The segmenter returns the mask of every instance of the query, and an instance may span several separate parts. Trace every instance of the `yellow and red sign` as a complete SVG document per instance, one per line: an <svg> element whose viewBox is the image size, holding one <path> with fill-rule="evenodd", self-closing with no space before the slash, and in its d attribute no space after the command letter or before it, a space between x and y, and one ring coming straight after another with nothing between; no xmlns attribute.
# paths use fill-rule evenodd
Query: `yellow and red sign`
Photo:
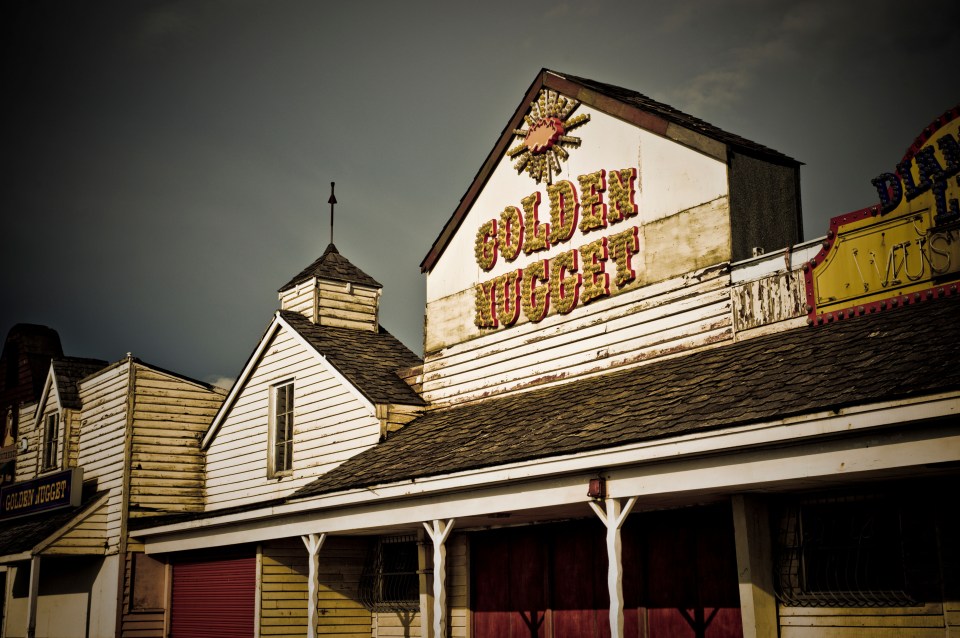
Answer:
<svg viewBox="0 0 960 638"><path fill-rule="evenodd" d="M959 104L932 123L909 149L894 173L885 173L872 180L878 191L880 204L832 218L822 251L804 266L809 324L820 324L946 296L957 295L960 278L960 117Z"/></svg>

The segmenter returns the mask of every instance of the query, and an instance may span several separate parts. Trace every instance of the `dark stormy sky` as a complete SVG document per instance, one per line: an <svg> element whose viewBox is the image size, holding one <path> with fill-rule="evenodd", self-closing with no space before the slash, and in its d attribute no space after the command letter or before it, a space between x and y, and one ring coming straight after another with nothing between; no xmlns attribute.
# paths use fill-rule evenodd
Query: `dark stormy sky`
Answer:
<svg viewBox="0 0 960 638"><path fill-rule="evenodd" d="M844 2L677 1L347 2L236 0L57 2L19 0L2 4L3 87L0 282L0 332L19 322L43 323L59 330L66 354L116 360L129 351L148 362L207 381L236 377L277 307L276 289L321 253L328 242L329 181L337 182L336 245L349 259L385 285L381 322L415 351L421 350L424 286L419 264L541 67L629 87L800 160L806 237L824 235L830 217L874 203L871 177L892 169L920 130L959 99L960 9L956 0Z"/></svg>

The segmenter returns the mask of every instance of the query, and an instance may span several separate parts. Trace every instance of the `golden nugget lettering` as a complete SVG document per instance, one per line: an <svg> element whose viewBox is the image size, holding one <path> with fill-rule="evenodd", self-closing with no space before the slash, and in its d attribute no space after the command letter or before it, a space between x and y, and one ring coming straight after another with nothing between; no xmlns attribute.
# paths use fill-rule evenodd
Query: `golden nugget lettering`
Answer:
<svg viewBox="0 0 960 638"><path fill-rule="evenodd" d="M611 295L610 276L614 275L616 289L623 288L637 278L630 261L639 249L639 227L634 226L613 235L603 236L546 260L538 260L526 266L477 284L475 290L475 325L481 328L495 328L513 325L522 313L530 322L538 322L551 313L567 314L579 305ZM500 257L510 264L521 254L529 256L569 242L578 228L582 234L599 231L639 215L635 200L637 171L634 167L609 172L602 170L578 177L579 189L570 181L561 181L546 186L546 198L549 203L549 221L540 221L541 192L535 192L521 200L520 206L507 205L498 217L480 224L476 237L475 258L482 271L491 271Z"/></svg>

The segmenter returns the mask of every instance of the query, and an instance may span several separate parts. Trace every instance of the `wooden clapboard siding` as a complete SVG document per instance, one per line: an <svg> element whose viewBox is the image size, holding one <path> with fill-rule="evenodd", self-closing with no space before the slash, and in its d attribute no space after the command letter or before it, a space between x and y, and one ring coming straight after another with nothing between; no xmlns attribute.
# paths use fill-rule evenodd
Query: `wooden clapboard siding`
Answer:
<svg viewBox="0 0 960 638"><path fill-rule="evenodd" d="M378 328L378 316L379 290L360 286L320 280L317 285L317 317L314 322L324 325L376 331Z"/></svg>
<svg viewBox="0 0 960 638"><path fill-rule="evenodd" d="M84 468L84 480L96 479L98 490L111 490L107 512L107 541L111 552L117 550L124 525L122 503L128 411L128 390L132 367L130 361L125 360L110 367L98 374L87 378L80 383L80 396L83 407L81 413L78 464Z"/></svg>
<svg viewBox="0 0 960 638"><path fill-rule="evenodd" d="M327 539L319 553L318 621L317 632L319 636L335 635L341 638L371 638L372 614L358 602L358 586L368 545L367 540L360 538L332 537Z"/></svg>
<svg viewBox="0 0 960 638"><path fill-rule="evenodd" d="M469 589L469 555L468 538L466 534L451 535L447 543L447 552L448 570L447 579L449 611L448 615L449 637L454 638L467 638L470 624L469 611L470 594Z"/></svg>
<svg viewBox="0 0 960 638"><path fill-rule="evenodd" d="M37 403L31 403L20 406L18 418L18 438L27 438L28 444L26 452L18 452L15 467L15 481L21 481L28 480L35 477L37 468L39 464L39 456L38 449L40 441L40 434L36 426L35 413L38 407Z"/></svg>
<svg viewBox="0 0 960 638"><path fill-rule="evenodd" d="M439 403L474 399L535 384L591 374L731 339L732 329L730 293L725 269L709 269L694 274L641 288L592 304L566 316L554 315L537 324L527 323L448 347L437 353L428 354L424 362L423 393L428 401Z"/></svg>
<svg viewBox="0 0 960 638"><path fill-rule="evenodd" d="M279 293L280 307L283 310L287 310L301 314L312 321L315 321L316 313L316 298L315 294L316 286L316 277L300 284L295 287Z"/></svg>
<svg viewBox="0 0 960 638"><path fill-rule="evenodd" d="M72 409L63 409L61 412L61 420L63 423L65 447L65 468L77 467L80 433L80 411Z"/></svg>
<svg viewBox="0 0 960 638"><path fill-rule="evenodd" d="M305 346L285 329L281 329L272 339L253 373L235 401L207 452L205 485L207 506L212 509L249 502L253 499L268 499L286 495L315 477L333 468L351 456L375 444L380 437L380 423L372 406L364 402L310 349ZM274 384L294 381L294 434L293 475L279 480L267 477L270 393Z"/></svg>
<svg viewBox="0 0 960 638"><path fill-rule="evenodd" d="M226 393L138 364L134 366L135 387L131 443L131 471L128 514L133 518L167 512L199 511L203 510L203 458L199 441L222 403Z"/></svg>
<svg viewBox="0 0 960 638"><path fill-rule="evenodd" d="M921 606L897 608L892 607L870 608L807 608L781 607L779 611L781 638L924 638L943 637L946 631L943 606L937 602Z"/></svg>
<svg viewBox="0 0 960 638"><path fill-rule="evenodd" d="M379 289L338 282L318 280L314 278L295 287L280 293L280 309L296 312L318 324L367 330L376 330L378 326Z"/></svg>
<svg viewBox="0 0 960 638"><path fill-rule="evenodd" d="M165 612L161 610L153 611L138 611L131 609L132 591L131 593L133 570L133 551L142 552L142 544L132 542L128 544L123 573L123 591L121 605L120 634L121 638L164 638Z"/></svg>
<svg viewBox="0 0 960 638"><path fill-rule="evenodd" d="M420 613L411 611L403 612L378 612L373 614L371 631L369 635L373 638L391 638L395 637L410 638L421 638L422 632Z"/></svg>
<svg viewBox="0 0 960 638"><path fill-rule="evenodd" d="M308 558L305 546L299 538L291 538L266 544L262 546L261 584L260 635L281 638L299 638L306 635L308 620Z"/></svg>
<svg viewBox="0 0 960 638"><path fill-rule="evenodd" d="M68 555L73 554L85 555L98 554L104 554L107 548L108 512L109 502L105 499L102 504L98 506L73 527L61 536L52 544L44 550L44 554Z"/></svg>

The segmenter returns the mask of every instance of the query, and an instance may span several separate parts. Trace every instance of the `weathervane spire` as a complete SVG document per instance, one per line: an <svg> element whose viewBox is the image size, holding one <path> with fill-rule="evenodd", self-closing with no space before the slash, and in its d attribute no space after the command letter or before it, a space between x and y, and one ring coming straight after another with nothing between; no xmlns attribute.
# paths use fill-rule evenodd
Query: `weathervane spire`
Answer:
<svg viewBox="0 0 960 638"><path fill-rule="evenodd" d="M327 202L330 204L330 244L333 245L334 229L334 207L337 202L337 200L334 194L334 190L335 182L331 182L331 194Z"/></svg>

